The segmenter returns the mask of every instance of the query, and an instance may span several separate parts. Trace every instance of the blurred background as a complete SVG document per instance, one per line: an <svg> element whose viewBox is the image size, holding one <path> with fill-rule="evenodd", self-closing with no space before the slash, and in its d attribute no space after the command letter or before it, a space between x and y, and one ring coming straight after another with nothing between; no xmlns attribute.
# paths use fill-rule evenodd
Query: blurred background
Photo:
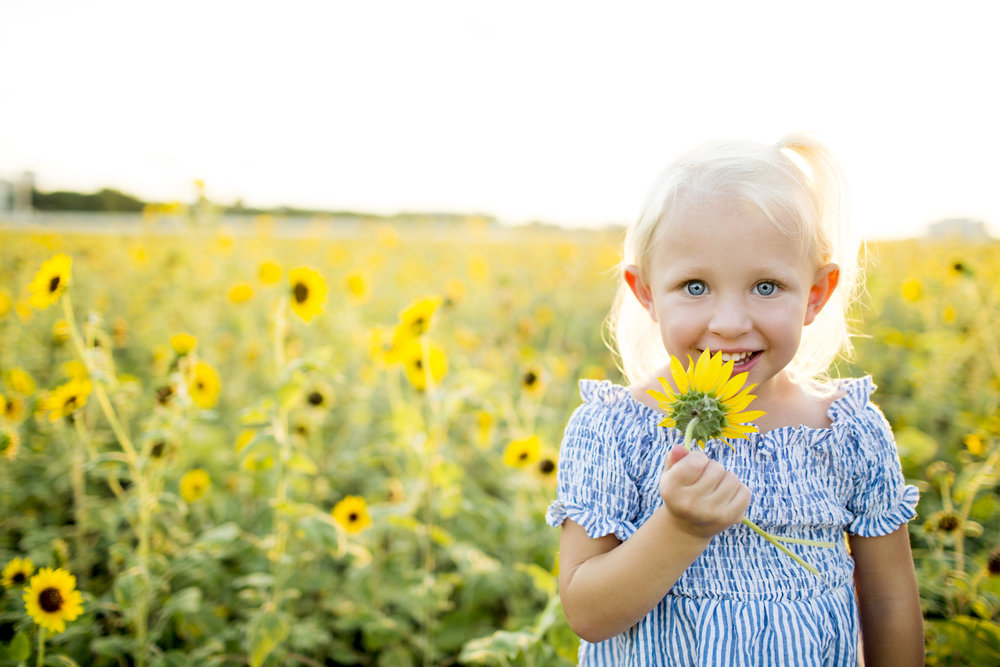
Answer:
<svg viewBox="0 0 1000 667"><path fill-rule="evenodd" d="M29 171L39 191L117 189L146 202L189 201L198 178L210 199L227 205L393 214L403 211L481 214L512 225L538 220L572 227L626 224L636 213L653 176L679 151L708 138L735 136L775 141L789 131L816 131L841 159L851 183L855 221L871 239L921 236L932 221L966 218L996 236L1000 217L998 100L993 79L1000 54L991 2L841 2L835 6L789 1L680 3L512 2L290 2L281 4L229 1L152 3L11 0L0 11L0 176L10 193Z"/></svg>

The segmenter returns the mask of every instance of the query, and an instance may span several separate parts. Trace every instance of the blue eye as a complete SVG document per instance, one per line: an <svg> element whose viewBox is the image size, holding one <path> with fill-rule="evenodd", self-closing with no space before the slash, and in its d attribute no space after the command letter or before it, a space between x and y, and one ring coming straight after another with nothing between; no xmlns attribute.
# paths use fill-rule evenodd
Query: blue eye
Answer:
<svg viewBox="0 0 1000 667"><path fill-rule="evenodd" d="M684 291L689 295L694 296L701 296L707 292L707 287L704 282L697 280L693 280L686 283L683 287Z"/></svg>
<svg viewBox="0 0 1000 667"><path fill-rule="evenodd" d="M756 284L753 289L755 293L761 296L770 296L776 293L778 286L773 282L766 281Z"/></svg>

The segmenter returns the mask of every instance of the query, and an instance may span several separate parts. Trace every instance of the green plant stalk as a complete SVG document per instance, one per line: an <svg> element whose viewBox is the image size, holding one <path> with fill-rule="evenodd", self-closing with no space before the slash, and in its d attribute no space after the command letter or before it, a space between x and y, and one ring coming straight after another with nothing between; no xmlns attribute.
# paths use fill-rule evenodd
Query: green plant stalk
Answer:
<svg viewBox="0 0 1000 667"><path fill-rule="evenodd" d="M782 538L771 534L765 531L744 516L741 522L787 555L800 565L816 576L820 576L819 571L781 543L782 541L810 546L825 547L835 547L833 543L792 538ZM690 452L693 443L695 429L699 422L698 417L693 417L685 429L684 447Z"/></svg>
<svg viewBox="0 0 1000 667"><path fill-rule="evenodd" d="M436 524L436 512L435 508L436 490L434 474L439 458L438 447L439 439L443 439L443 429L440 423L441 407L432 398L435 394L435 382L430 363L430 348L427 339L421 335L422 371L424 375L424 407L427 412L424 419L427 430L425 441L426 466L424 465L426 502L424 510L424 537L421 544L424 558L425 581L432 585L436 569L436 557L433 541L433 535ZM425 647L433 647L433 608L434 600L429 587L426 593L426 604L422 620L422 633L425 638ZM431 665L429 649L425 649L422 658L422 664Z"/></svg>
<svg viewBox="0 0 1000 667"><path fill-rule="evenodd" d="M84 521L87 515L86 481L85 479L83 447L89 438L81 419L73 419L77 437L73 445L71 459L70 477L74 508L73 509L74 523L74 544L75 550L74 559L78 565L77 570L81 583L85 581L84 577L88 568L84 567L83 556L86 551L84 544L84 538L85 532Z"/></svg>
<svg viewBox="0 0 1000 667"><path fill-rule="evenodd" d="M960 512L961 524L964 525L971 513L973 502L983 482L983 478L995 469L1000 461L1000 450L997 450L982 464L980 468L968 483L966 489L966 496L962 504ZM965 538L964 533L956 538L955 555L955 568L958 573L965 573Z"/></svg>
<svg viewBox="0 0 1000 667"><path fill-rule="evenodd" d="M40 626L38 633L38 645L36 667L43 667L45 655L45 647L46 629Z"/></svg>
<svg viewBox="0 0 1000 667"><path fill-rule="evenodd" d="M136 637L139 647L136 657L136 667L144 667L147 649L149 597L149 581L148 562L150 550L150 534L151 508L154 502L149 496L145 477L142 473L137 452L112 405L102 382L95 378L93 384L93 391L109 424L125 455L130 474L136 487L139 511L137 527L137 557L141 581L140 592L135 615ZM62 299L65 316L70 328L70 336L79 355L90 376L91 374L86 349L76 321L68 291L63 294Z"/></svg>
<svg viewBox="0 0 1000 667"><path fill-rule="evenodd" d="M288 483L287 476L287 463L291 456L290 445L284 411L279 402L278 409L271 422L272 430L278 449L275 471L276 478L272 526L274 533L274 543L271 556L273 583L272 599L275 609L281 610L281 600L284 584L285 569L283 565L289 529L287 518ZM274 319L274 350L277 374L279 381L285 370L286 363L285 344L284 340L287 329L287 297L283 296L278 301Z"/></svg>

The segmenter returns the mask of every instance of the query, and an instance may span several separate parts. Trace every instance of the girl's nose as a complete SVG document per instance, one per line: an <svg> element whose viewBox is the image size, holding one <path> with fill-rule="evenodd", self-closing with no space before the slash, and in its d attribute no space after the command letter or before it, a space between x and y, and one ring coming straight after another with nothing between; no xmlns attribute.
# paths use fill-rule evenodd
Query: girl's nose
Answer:
<svg viewBox="0 0 1000 667"><path fill-rule="evenodd" d="M727 299L719 302L712 314L708 327L711 333L725 339L732 340L746 333L752 329L752 324L748 310L742 300L734 299Z"/></svg>

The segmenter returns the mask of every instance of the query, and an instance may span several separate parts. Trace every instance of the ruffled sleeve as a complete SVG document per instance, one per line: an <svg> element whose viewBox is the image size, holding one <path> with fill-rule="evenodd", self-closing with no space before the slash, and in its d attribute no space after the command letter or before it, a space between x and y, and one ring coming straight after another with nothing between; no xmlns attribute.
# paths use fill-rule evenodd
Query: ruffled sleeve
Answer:
<svg viewBox="0 0 1000 667"><path fill-rule="evenodd" d="M552 526L560 526L567 519L571 519L582 527L590 537L597 538L614 533L622 542L635 532L640 499L638 487L627 469L623 446L627 433L634 431L622 423L630 408L626 389L607 382L582 381L581 388L584 403L575 410L566 427L560 449L557 498L548 509L545 521Z"/></svg>
<svg viewBox="0 0 1000 667"><path fill-rule="evenodd" d="M890 425L879 408L867 399L875 387L868 378L864 378L848 390L847 403L853 403L855 417L850 431L856 450L854 473L854 493L847 503L847 509L853 517L846 527L849 533L864 537L885 536L915 517L919 493L915 486L906 484L902 473L900 460Z"/></svg>

